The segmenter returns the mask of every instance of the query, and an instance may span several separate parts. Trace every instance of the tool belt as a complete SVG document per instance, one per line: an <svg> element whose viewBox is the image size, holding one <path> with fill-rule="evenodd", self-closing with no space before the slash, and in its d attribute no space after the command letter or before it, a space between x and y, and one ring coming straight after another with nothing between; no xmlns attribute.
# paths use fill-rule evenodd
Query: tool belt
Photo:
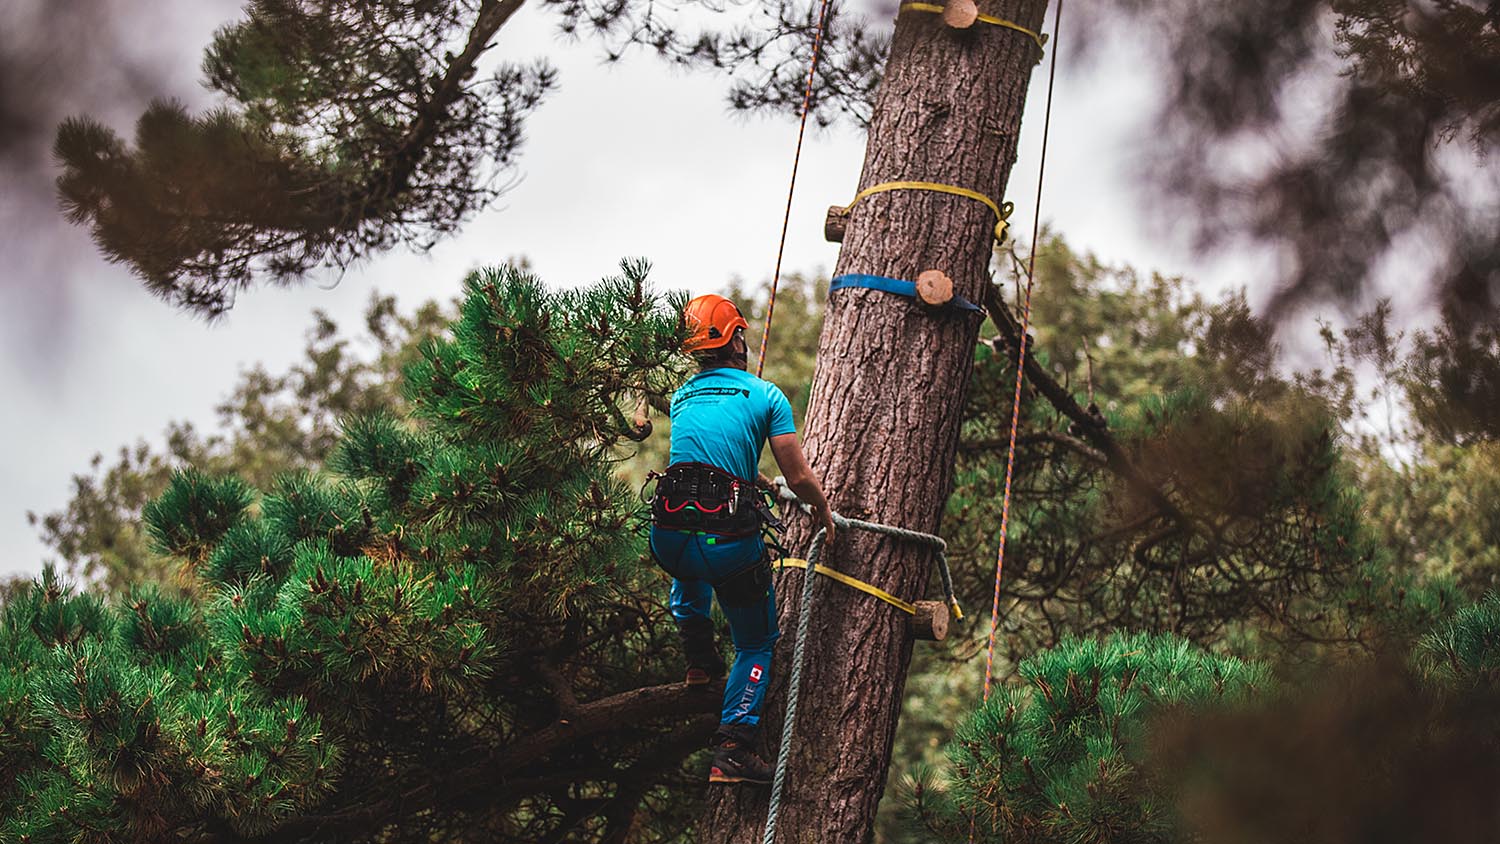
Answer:
<svg viewBox="0 0 1500 844"><path fill-rule="evenodd" d="M706 533L728 537L755 536L766 524L779 531L782 527L754 483L733 475L709 464L694 462L672 464L664 473L651 472L649 477L657 481L652 503L652 521L658 528Z"/></svg>

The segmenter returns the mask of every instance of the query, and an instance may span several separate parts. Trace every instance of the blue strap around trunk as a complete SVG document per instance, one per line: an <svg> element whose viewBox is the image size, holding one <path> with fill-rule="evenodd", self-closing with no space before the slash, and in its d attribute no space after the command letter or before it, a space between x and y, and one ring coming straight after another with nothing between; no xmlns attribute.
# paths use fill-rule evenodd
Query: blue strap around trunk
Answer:
<svg viewBox="0 0 1500 844"><path fill-rule="evenodd" d="M917 290L915 282L867 274L844 274L833 278L829 288L830 293L843 288L864 288L878 290L911 298L918 298ZM982 309L956 293L946 306L968 311L982 313Z"/></svg>

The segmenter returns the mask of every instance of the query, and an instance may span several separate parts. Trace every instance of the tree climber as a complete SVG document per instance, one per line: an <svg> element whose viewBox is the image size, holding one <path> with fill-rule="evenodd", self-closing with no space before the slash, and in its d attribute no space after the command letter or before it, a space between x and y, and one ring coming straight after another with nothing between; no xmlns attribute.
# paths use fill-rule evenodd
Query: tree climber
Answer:
<svg viewBox="0 0 1500 844"><path fill-rule="evenodd" d="M747 372L746 321L730 300L713 294L692 298L683 315L690 334L682 349L696 359L701 369L673 395L669 414L672 421L669 467L659 478L654 499L650 547L655 559L673 578L669 605L686 653L688 685L705 685L724 675L725 665L715 642L710 613L713 593L729 622L736 655L725 686L720 726L713 739L714 754L709 780L713 783L770 783L772 771L756 751L761 708L769 684L772 650L779 635L769 554L761 533L764 524L777 524L756 486L769 483L756 468L766 440L789 487L806 503L832 540L834 529L830 508L804 457L789 402L778 387Z"/></svg>

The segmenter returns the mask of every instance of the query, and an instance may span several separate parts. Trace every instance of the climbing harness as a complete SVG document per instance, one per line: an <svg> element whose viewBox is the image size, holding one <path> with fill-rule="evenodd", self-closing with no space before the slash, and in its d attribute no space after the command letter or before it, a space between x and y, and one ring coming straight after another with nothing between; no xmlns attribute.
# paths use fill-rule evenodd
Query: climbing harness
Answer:
<svg viewBox="0 0 1500 844"><path fill-rule="evenodd" d="M819 564L826 538L826 529L820 528L811 540L806 561L782 561L783 565L805 569L798 621L798 628L788 685L785 717L778 752L762 844L775 844L776 829L793 733L795 729L806 643L808 638L817 579L811 573L823 574L867 593L880 592L876 596L908 612L915 613L915 607L873 586ZM946 559L946 542L936 535L845 517L832 512L834 524L841 529L858 529L911 541L933 549L945 592L945 598L955 617L962 619L962 612L953 593L952 582ZM775 480L779 500L800 505L806 513L812 511L787 486L783 477Z"/></svg>
<svg viewBox="0 0 1500 844"><path fill-rule="evenodd" d="M987 206L992 212L997 220L994 230L994 238L997 243L1004 243L1008 230L1010 217L1014 209L1014 204L1008 201L998 204L988 196L977 191L957 186L926 181L904 180L876 184L858 192L850 203L840 208L830 209L831 213L838 215L848 215L858 203L869 196L885 192L899 190L921 190L949 194L977 201Z"/></svg>
<svg viewBox="0 0 1500 844"><path fill-rule="evenodd" d="M772 583L772 568L767 558L763 555L756 562L719 580L712 582L714 592L722 606L730 609L755 607L765 600Z"/></svg>
<svg viewBox="0 0 1500 844"><path fill-rule="evenodd" d="M819 59L829 6L829 0L822 0L814 38L813 51L808 74L801 111L801 116L784 217L762 339L757 361L756 376L760 377L763 371L770 335L776 295L783 258L796 182L815 74Z"/></svg>
<svg viewBox="0 0 1500 844"><path fill-rule="evenodd" d="M980 22L1012 30L1028 36L1037 46L1039 50L1044 52L1048 36L1034 31L1009 20L982 14L978 14L974 19ZM945 10L943 5L921 2L910 2L901 4L899 8L900 12L910 11L943 14Z"/></svg>
<svg viewBox="0 0 1500 844"><path fill-rule="evenodd" d="M867 274L844 274L833 278L829 287L830 295L833 291L849 288L859 288L872 289L912 298L919 299L917 284L914 282ZM983 309L961 296L956 295L947 303L947 307L963 311L982 313Z"/></svg>
<svg viewBox="0 0 1500 844"><path fill-rule="evenodd" d="M705 533L728 538L750 536L759 532L766 523L779 529L781 524L768 507L754 481L743 479L709 464L698 462L683 462L670 465L665 472L649 472L647 483L654 479L657 483L652 499L652 521L658 528Z"/></svg>

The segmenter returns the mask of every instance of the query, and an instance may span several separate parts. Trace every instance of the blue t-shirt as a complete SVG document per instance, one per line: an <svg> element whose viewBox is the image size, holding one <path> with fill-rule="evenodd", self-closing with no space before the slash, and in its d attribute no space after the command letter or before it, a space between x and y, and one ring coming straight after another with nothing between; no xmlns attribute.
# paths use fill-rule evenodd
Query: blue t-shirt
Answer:
<svg viewBox="0 0 1500 844"><path fill-rule="evenodd" d="M719 367L702 372L689 379L673 396L670 411L672 421L670 463L699 462L710 464L743 479L755 480L761 450L768 438L795 432L792 410L786 397L777 386L737 368Z"/></svg>

